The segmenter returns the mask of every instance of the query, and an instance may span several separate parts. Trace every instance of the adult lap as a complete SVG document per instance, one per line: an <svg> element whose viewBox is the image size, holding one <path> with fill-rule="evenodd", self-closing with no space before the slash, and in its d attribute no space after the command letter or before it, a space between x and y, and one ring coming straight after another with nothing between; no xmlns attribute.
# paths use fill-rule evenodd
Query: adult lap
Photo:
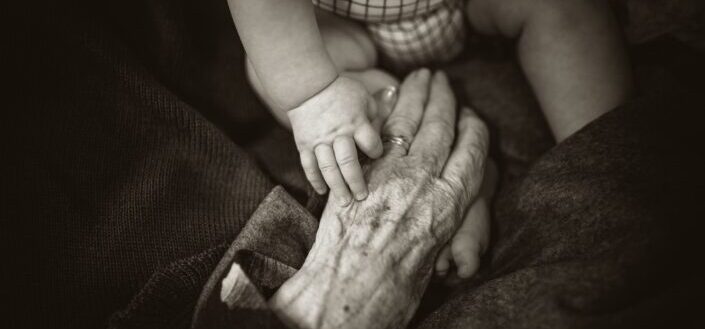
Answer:
<svg viewBox="0 0 705 329"><path fill-rule="evenodd" d="M694 283L695 272L675 270L692 258L693 234L687 232L692 225L686 215L692 211L691 201L682 199L678 178L693 174L673 173L673 158L685 159L672 143L683 140L672 135L673 129L657 132L651 128L665 102L642 101L633 103L603 117L538 159L525 176L500 190L495 206L493 244L478 278L461 286L445 297L442 305L422 318L419 328L570 327L666 327L671 321L688 323L691 316L689 309L698 293L686 293ZM668 196L663 193L674 193L681 196Z"/></svg>

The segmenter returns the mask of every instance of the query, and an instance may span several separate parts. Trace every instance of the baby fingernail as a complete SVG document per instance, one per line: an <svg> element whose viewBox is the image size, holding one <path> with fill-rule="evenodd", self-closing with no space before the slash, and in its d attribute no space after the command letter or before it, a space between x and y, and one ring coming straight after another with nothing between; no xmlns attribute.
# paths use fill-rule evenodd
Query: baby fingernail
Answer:
<svg viewBox="0 0 705 329"><path fill-rule="evenodd" d="M384 93L383 92L383 97L386 101L390 101L396 98L397 93L398 91L396 86L388 86L390 87L386 87Z"/></svg>
<svg viewBox="0 0 705 329"><path fill-rule="evenodd" d="M361 201L366 199L368 195L368 193L366 192L363 192L356 194L356 200Z"/></svg>
<svg viewBox="0 0 705 329"><path fill-rule="evenodd" d="M350 204L351 200L350 198L341 197L337 199L339 200L338 201L341 206L348 206L346 205Z"/></svg>

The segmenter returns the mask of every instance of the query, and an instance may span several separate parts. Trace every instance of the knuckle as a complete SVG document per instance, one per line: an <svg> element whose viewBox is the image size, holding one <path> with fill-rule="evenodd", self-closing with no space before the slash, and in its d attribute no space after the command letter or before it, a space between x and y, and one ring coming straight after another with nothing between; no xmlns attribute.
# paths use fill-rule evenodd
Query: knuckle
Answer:
<svg viewBox="0 0 705 329"><path fill-rule="evenodd" d="M452 177L447 179L448 189L454 191L451 196L451 198L458 206L458 210L460 214L462 211L469 202L471 198L471 188L470 183L468 180L456 177Z"/></svg>
<svg viewBox="0 0 705 329"><path fill-rule="evenodd" d="M339 166L343 166L348 167L355 164L357 162L357 158L355 156L351 155L345 155L336 159Z"/></svg>
<svg viewBox="0 0 705 329"><path fill-rule="evenodd" d="M447 133L452 133L455 129L454 125L452 123L445 119L437 118L432 118L428 120L426 124L430 127L444 133L449 134Z"/></svg>
<svg viewBox="0 0 705 329"><path fill-rule="evenodd" d="M466 188L466 184L464 180L460 179L457 177L449 177L447 180L448 184L452 190L459 191L464 191Z"/></svg>
<svg viewBox="0 0 705 329"><path fill-rule="evenodd" d="M405 115L399 115L391 118L388 122L387 126L395 131L399 131L405 134L411 134L415 131L418 124L415 120Z"/></svg>
<svg viewBox="0 0 705 329"><path fill-rule="evenodd" d="M487 146L483 143L474 143L469 145L465 151L467 156L469 160L468 162L471 168L481 168L484 164L487 157Z"/></svg>
<svg viewBox="0 0 705 329"><path fill-rule="evenodd" d="M336 164L334 163L320 163L319 166L320 171L323 173L330 173L336 171L337 171L338 168Z"/></svg>
<svg viewBox="0 0 705 329"><path fill-rule="evenodd" d="M305 172L306 176L312 178L309 180L313 180L318 178L319 174L318 168L316 167L305 167L304 170L304 174Z"/></svg>
<svg viewBox="0 0 705 329"><path fill-rule="evenodd" d="M486 153L486 148L484 147L476 146L474 152L471 151L471 162L477 169L483 168L486 161L487 156Z"/></svg>

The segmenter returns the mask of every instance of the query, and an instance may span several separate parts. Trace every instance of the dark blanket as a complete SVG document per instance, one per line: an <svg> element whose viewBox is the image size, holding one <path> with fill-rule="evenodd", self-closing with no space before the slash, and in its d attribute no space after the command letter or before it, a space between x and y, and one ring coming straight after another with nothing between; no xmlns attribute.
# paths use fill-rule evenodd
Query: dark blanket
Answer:
<svg viewBox="0 0 705 329"><path fill-rule="evenodd" d="M10 327L127 328L188 328L200 295L208 296L208 277L217 277L218 262L239 261L259 290L251 293L264 299L301 263L311 242L323 200L312 195L299 168L292 139L268 115L244 81L243 56L224 1L153 1L97 3L33 3L7 10L19 22L10 30L1 56L10 82L3 125L5 149L2 201L3 282L12 289ZM503 175L494 208L492 248L478 277L451 290L433 283L413 325L421 328L662 327L673 322L692 323L698 317L701 274L697 268L701 244L697 224L703 184L700 161L703 63L697 54L671 40L661 40L635 50L642 93L637 100L602 117L555 148L515 64L495 51L472 53L450 69L460 96L480 111L493 129L493 151ZM253 300L250 308L238 308L222 316L224 320L274 327L279 323Z"/></svg>

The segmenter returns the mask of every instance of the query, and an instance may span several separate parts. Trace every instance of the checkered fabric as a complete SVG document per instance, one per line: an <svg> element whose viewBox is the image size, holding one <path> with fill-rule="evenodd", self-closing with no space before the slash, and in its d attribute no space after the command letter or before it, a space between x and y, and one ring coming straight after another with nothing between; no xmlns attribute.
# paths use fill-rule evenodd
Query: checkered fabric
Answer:
<svg viewBox="0 0 705 329"><path fill-rule="evenodd" d="M446 61L452 58L462 51L465 38L466 27L463 14L462 0L313 0L314 5L321 9L329 11L341 16L365 22L373 40L385 61L397 70L403 70L428 64Z"/></svg>
<svg viewBox="0 0 705 329"><path fill-rule="evenodd" d="M342 16L370 23L395 22L427 14L444 5L449 0L312 0L315 6Z"/></svg>

